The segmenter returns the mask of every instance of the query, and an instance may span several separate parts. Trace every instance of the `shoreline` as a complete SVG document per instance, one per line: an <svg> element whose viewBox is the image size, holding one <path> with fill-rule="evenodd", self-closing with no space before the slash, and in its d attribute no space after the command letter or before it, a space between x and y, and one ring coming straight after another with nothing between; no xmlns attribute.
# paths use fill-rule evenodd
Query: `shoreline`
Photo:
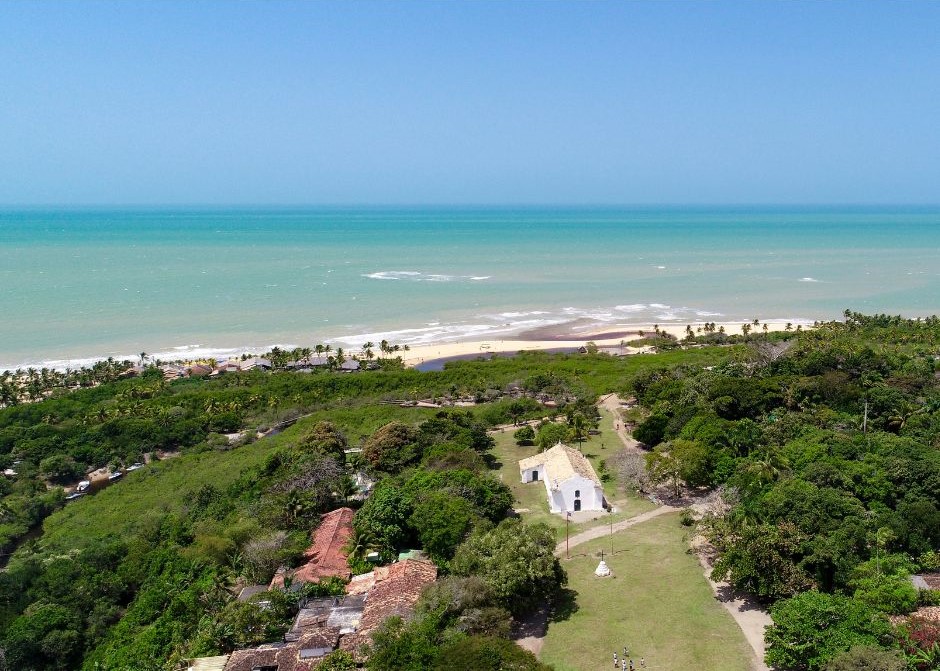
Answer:
<svg viewBox="0 0 940 671"><path fill-rule="evenodd" d="M525 350L536 350L540 351L563 348L579 348L592 341L601 349L612 353L635 354L649 351L649 347L630 347L625 343L641 338L640 330L647 334L653 333L656 324L614 325L621 328L612 329L608 323L591 330L585 327L583 332L574 333L573 329L584 326L578 320L562 324L534 329L519 334L515 337L487 340L458 341L412 346L408 352L401 353L405 367L413 367L433 360L467 356L515 353ZM699 322L659 325L659 330L681 339L686 335L686 326L691 326L693 330L707 323L714 323L718 327L723 327L729 335L741 333L740 329L743 322ZM768 325L768 332L784 331L788 322L794 330L799 324L803 329L812 328L812 322L800 321L761 320L757 332L762 333L764 323Z"/></svg>
<svg viewBox="0 0 940 671"><path fill-rule="evenodd" d="M515 353L522 350L546 350L564 348L578 349L591 340L607 352L628 354L642 352L644 348L621 347L621 341L638 340L641 331L647 334L654 332L655 323L600 322L587 318L578 318L567 321L522 329L517 333L494 333L494 338L475 337L446 339L436 342L409 344L409 351L398 353L406 367L412 367L431 360L475 355ZM186 347L176 347L148 354L148 359L157 359L165 363L188 363L203 362L213 359L219 362L240 358L243 354L260 355L274 347L289 350L303 345L277 343L263 346L229 347L212 347L201 345ZM0 365L0 371L14 372L19 369L77 370L111 358L115 361L139 361L139 354L106 354L99 356L54 359L20 364L14 367ZM694 321L659 323L659 329L681 340L685 335L687 326L697 329L709 322L723 328L729 335L741 333L741 325L753 320L729 321L712 321L703 319ZM765 323L770 331L784 331L787 323L804 328L812 328L813 322L805 319L759 319L760 324L754 332L761 332ZM343 347L348 357L362 353L361 347ZM335 343L349 341L342 338L332 338L323 342Z"/></svg>

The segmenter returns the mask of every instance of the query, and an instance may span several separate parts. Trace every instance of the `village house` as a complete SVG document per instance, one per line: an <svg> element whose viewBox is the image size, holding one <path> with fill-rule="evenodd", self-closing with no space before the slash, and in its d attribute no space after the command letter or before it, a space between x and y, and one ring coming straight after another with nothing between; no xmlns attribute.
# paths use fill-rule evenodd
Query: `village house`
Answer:
<svg viewBox="0 0 940 671"><path fill-rule="evenodd" d="M301 608L283 641L236 651L227 656L191 660L189 668L194 671L205 669L232 671L313 671L326 655L337 649L348 650L361 664L366 658L362 647L371 641L371 635L384 620L394 615L406 616L411 613L423 589L437 579L437 567L427 560L407 559L354 578L348 585L346 596L311 599Z"/></svg>
<svg viewBox="0 0 940 671"><path fill-rule="evenodd" d="M321 516L321 522L313 534L311 544L304 554L306 563L296 569L289 571L278 571L270 584L271 588L284 586L286 577L290 578L292 584L313 583L327 577L339 577L347 579L351 576L344 548L353 531L352 522L355 512L346 506L325 514Z"/></svg>
<svg viewBox="0 0 940 671"><path fill-rule="evenodd" d="M343 372L354 372L360 370L360 362L355 359L347 359L339 366L339 370Z"/></svg>
<svg viewBox="0 0 940 671"><path fill-rule="evenodd" d="M215 375L229 373L234 373L239 372L240 368L239 366L239 362L234 360L229 360L218 365L215 370L212 374Z"/></svg>
<svg viewBox="0 0 940 671"><path fill-rule="evenodd" d="M207 364L195 363L190 365L186 368L186 372L189 377L204 377L208 376L213 372L213 368Z"/></svg>
<svg viewBox="0 0 940 671"><path fill-rule="evenodd" d="M546 490L550 511L554 513L585 511L599 511L604 509L605 503L602 485L592 466L586 457L575 449L559 443L546 451L519 461L522 483L543 482Z"/></svg>
<svg viewBox="0 0 940 671"><path fill-rule="evenodd" d="M254 357L243 360L240 364L240 371L265 370L271 370L272 366L271 361L267 359L258 357Z"/></svg>

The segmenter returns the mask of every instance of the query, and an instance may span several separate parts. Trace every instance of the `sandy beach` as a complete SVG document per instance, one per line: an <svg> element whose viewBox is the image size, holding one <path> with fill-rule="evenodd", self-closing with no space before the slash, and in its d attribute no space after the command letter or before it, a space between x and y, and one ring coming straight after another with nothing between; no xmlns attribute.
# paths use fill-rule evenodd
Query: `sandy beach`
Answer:
<svg viewBox="0 0 940 671"><path fill-rule="evenodd" d="M624 325L605 325L601 331L596 323L588 324L577 321L522 332L517 337L495 340L475 340L412 346L408 352L401 353L406 366L415 366L427 361L480 354L513 353L523 350L547 350L563 348L579 348L591 340L600 348L614 354L635 354L649 350L645 347L631 347L625 344L641 338L640 332L647 334L654 333L655 324ZM691 326L694 330L707 323L703 321L684 324L659 324L659 329L681 339L686 336L686 327ZM760 321L760 325L751 332L763 333L763 325L767 323L768 331L784 331L788 323L783 321ZM740 334L743 322L707 322L723 328L727 334ZM793 330L799 324L804 329L813 327L811 323L791 322Z"/></svg>

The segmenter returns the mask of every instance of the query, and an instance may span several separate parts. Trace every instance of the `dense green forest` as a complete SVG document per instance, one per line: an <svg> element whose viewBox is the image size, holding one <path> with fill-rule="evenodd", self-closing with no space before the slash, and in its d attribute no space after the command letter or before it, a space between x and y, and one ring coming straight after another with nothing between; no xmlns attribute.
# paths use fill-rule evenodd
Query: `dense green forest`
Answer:
<svg viewBox="0 0 940 671"><path fill-rule="evenodd" d="M842 663L837 657L852 646L892 649L910 658L910 669L940 669L940 625L914 617L893 629L886 616L908 614L920 604L934 604L938 593L918 593L909 580L911 573L940 570L940 321L845 313L846 322L828 323L789 342L753 341L748 357L708 369L676 367L642 373L630 383L646 412L633 434L653 449L647 460L653 480L700 489L723 488L723 508L703 520L704 531L719 553L713 574L771 605L774 626L767 632L768 662L781 669L808 670ZM881 668L871 659L856 668Z"/></svg>
<svg viewBox="0 0 940 671"><path fill-rule="evenodd" d="M557 594L566 577L551 553L555 536L545 528L507 519L513 495L489 473L490 426L551 413L574 414L608 391L637 397L634 435L649 448L647 476L666 490L694 497L717 490L719 503L699 524L718 553L715 574L770 605L774 626L768 633L768 661L782 669L938 668L940 626L907 614L937 597L911 587L911 573L940 569L940 322L846 313L846 319L806 331L731 338L711 333L663 343L660 354L632 356L527 354L484 361L452 362L441 373L387 368L357 373L251 373L165 382L158 371L0 410L0 470L13 467L18 475L0 480L0 545L11 557L0 577L0 669L175 669L183 659L279 638L304 595L277 594L265 610L233 599L239 585L267 582L278 566L296 564L321 513L350 501L357 490L351 476L363 470L378 482L355 516L351 567L365 571L364 552L375 548L388 560L399 550L422 547L441 568L442 580L420 600L416 619L389 622L376 637L370 670L454 668L454 659L499 668L545 669L506 641L511 618L523 616L537 600ZM66 504L60 484L72 483L91 469L143 461L151 463L100 492ZM473 407L436 409L402 405L402 400L476 398ZM530 570L506 571L513 561ZM551 410L534 400L555 400Z"/></svg>

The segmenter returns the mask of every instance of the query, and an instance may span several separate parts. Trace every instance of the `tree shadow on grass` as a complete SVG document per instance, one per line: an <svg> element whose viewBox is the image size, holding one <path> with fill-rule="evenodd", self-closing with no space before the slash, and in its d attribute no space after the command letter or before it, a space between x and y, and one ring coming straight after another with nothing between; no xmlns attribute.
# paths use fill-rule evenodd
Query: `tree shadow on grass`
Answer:
<svg viewBox="0 0 940 671"><path fill-rule="evenodd" d="M577 591L569 588L561 588L557 594L551 608L548 619L549 623L566 621L575 613L579 610L579 606L577 602Z"/></svg>

